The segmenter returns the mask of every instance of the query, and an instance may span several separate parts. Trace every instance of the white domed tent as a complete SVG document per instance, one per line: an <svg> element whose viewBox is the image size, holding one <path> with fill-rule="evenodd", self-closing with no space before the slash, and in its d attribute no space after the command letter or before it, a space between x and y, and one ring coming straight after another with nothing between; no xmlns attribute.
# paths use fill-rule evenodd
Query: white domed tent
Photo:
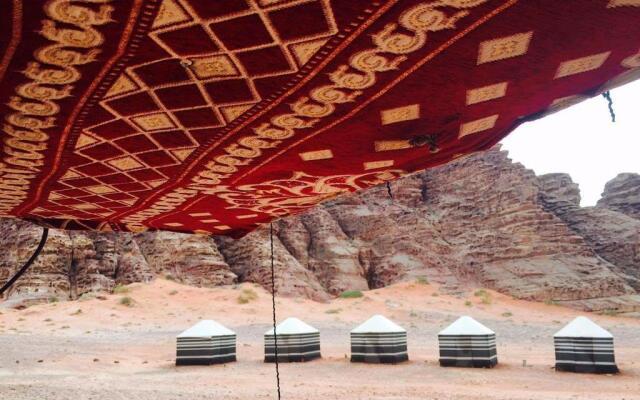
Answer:
<svg viewBox="0 0 640 400"><path fill-rule="evenodd" d="M215 321L211 320L203 320L181 333L177 337L177 348L176 365L206 365L236 361L236 333Z"/></svg>
<svg viewBox="0 0 640 400"><path fill-rule="evenodd" d="M602 373L617 373L618 369L615 362L613 336L607 331L586 317L580 316L572 321L554 335L554 341L556 360L556 370L579 372Z"/></svg>
<svg viewBox="0 0 640 400"><path fill-rule="evenodd" d="M288 318L276 326L278 358L278 362L292 362L309 361L321 357L320 348L320 340L319 331L315 328L296 318ZM274 328L266 331L264 336L265 346L265 362L275 362L276 358L275 351L275 347Z"/></svg>
<svg viewBox="0 0 640 400"><path fill-rule="evenodd" d="M351 362L357 362L380 363L396 363L408 360L407 347L407 337L406 330L388 319L381 315L375 315L351 331Z"/></svg>
<svg viewBox="0 0 640 400"><path fill-rule="evenodd" d="M497 364L496 338L493 331L469 316L462 316L438 334L440 357L440 366L474 367L482 367L491 368Z"/></svg>

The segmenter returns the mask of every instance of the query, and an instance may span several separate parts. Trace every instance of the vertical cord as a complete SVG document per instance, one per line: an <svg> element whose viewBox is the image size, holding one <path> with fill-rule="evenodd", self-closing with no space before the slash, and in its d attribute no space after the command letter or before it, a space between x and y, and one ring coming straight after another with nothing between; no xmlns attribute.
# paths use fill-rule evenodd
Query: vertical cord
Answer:
<svg viewBox="0 0 640 400"><path fill-rule="evenodd" d="M388 195L390 199L391 203L393 203L393 197L391 189L391 186L389 181L387 181L386 184Z"/></svg>
<svg viewBox="0 0 640 400"><path fill-rule="evenodd" d="M270 223L270 240L271 262L271 276L272 312L274 336L275 360L276 377L277 389L277 399L280 400L281 399L280 378L279 372L278 349L276 325L276 315L275 292L275 279L274 256L273 231L273 223Z"/></svg>
<svg viewBox="0 0 640 400"><path fill-rule="evenodd" d="M601 94L606 99L608 103L608 107L612 122L615 122L616 118L615 112L613 108L613 102L610 93L610 91L607 91Z"/></svg>
<svg viewBox="0 0 640 400"><path fill-rule="evenodd" d="M0 296L14 284L27 270L33 263L41 252L45 245L48 237L49 229L44 226L42 233L40 241L35 251L28 260L0 289Z"/></svg>

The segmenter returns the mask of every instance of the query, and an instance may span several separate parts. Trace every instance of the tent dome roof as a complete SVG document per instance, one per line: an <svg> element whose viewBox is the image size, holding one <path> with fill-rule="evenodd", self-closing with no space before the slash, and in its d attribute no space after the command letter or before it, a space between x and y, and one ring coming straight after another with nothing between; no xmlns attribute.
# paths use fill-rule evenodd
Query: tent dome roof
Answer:
<svg viewBox="0 0 640 400"><path fill-rule="evenodd" d="M366 321L352 330L351 333L385 333L402 332L406 332L406 330L400 326L385 317L381 315L374 315Z"/></svg>

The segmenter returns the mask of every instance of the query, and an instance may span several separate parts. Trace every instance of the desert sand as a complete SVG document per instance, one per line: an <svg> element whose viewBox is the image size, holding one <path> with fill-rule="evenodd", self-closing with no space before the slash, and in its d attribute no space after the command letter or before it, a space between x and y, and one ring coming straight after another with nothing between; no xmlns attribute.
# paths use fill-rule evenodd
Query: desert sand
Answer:
<svg viewBox="0 0 640 400"><path fill-rule="evenodd" d="M317 327L321 333L323 359L301 364L280 364L282 399L506 399L640 399L640 319L595 315L557 306L515 300L491 291L486 296L475 296L473 290L457 296L441 294L436 285L415 282L399 284L365 293L364 297L320 303L302 299L277 298L278 320L294 315ZM79 301L44 304L22 310L0 309L0 400L44 399L48 400L115 399L139 400L190 399L275 399L275 365L263 363L263 334L271 324L271 301L268 293L257 286L246 284L208 289L185 286L159 278L154 283L129 285L128 292ZM622 373L616 375L573 374L555 371L552 334L577 315L586 315L614 334L617 361ZM497 333L499 365L493 369L441 368L438 364L437 332L461 315L471 315ZM349 330L376 312L386 316L408 329L410 362L394 365L353 364L349 362ZM175 335L201 319L215 319L236 331L238 338L238 362L225 365L174 367ZM258 297L243 304L237 300L248 291ZM131 307L120 303L124 296L133 299Z"/></svg>

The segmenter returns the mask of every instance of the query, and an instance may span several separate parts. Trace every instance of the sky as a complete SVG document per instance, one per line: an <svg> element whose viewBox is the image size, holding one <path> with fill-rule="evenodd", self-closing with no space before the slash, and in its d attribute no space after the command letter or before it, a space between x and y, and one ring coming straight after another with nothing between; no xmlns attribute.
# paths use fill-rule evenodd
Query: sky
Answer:
<svg viewBox="0 0 640 400"><path fill-rule="evenodd" d="M601 95L539 120L522 125L501 142L504 150L508 150L510 158L532 170L538 175L555 172L562 172L570 174L574 182L579 184L581 192L581 206L593 206L600 197L606 182L623 172L631 172L640 173L640 80L610 91L616 116L616 122L612 124L606 101Z"/></svg>

